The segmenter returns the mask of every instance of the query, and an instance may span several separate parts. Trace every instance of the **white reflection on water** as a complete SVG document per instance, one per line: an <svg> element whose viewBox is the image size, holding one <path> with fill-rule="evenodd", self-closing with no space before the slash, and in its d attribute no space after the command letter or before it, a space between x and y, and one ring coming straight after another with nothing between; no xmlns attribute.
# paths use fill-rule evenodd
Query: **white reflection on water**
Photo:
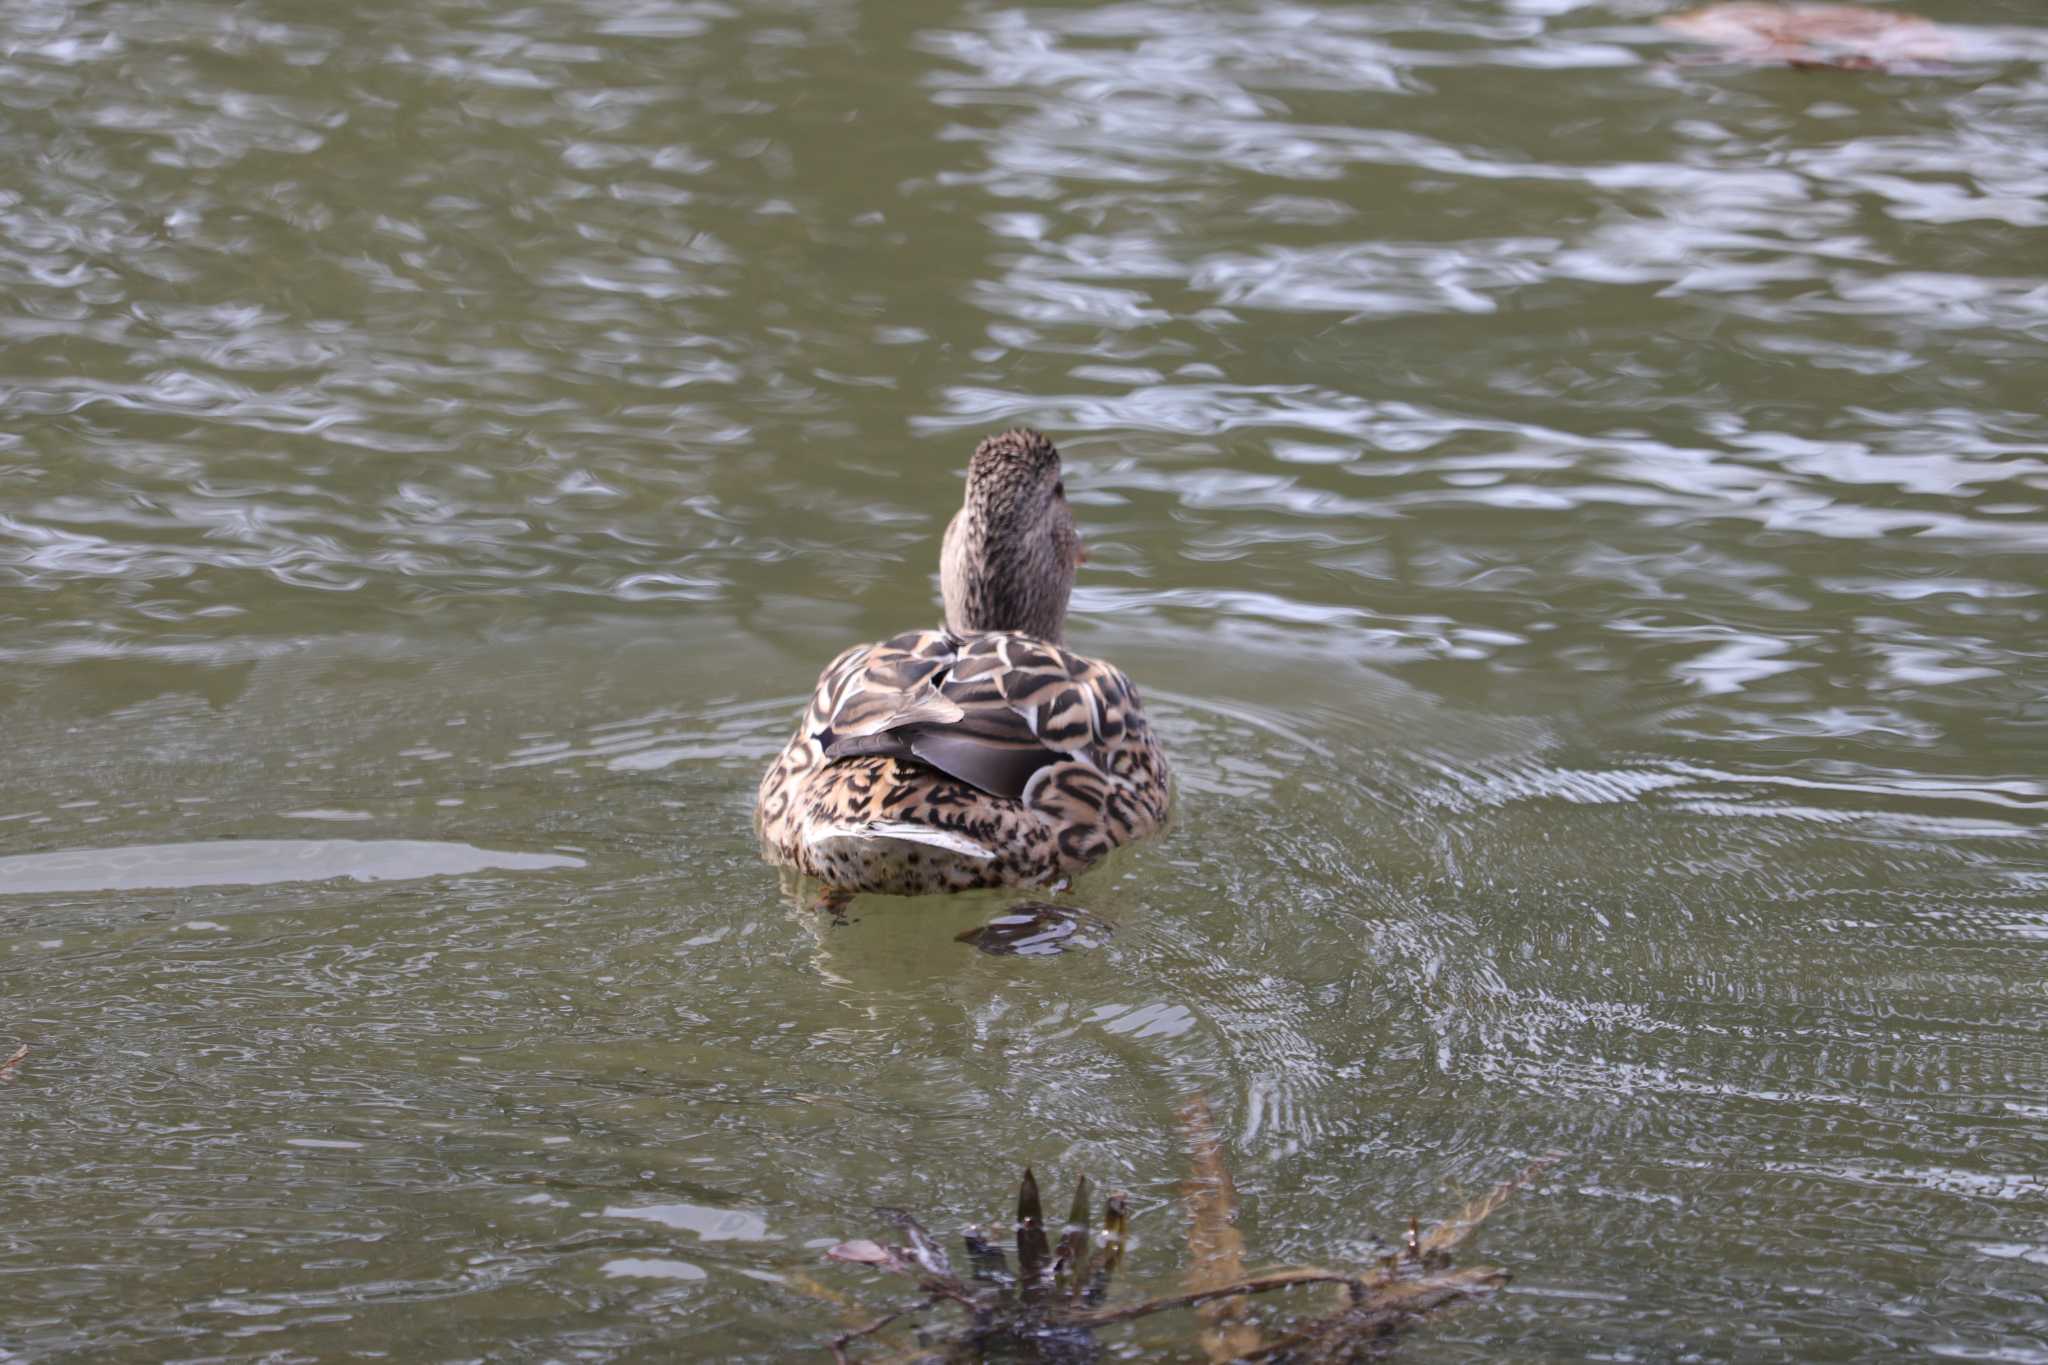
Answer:
<svg viewBox="0 0 2048 1365"><path fill-rule="evenodd" d="M644 1278L693 1281L707 1279L707 1272L692 1263L668 1258L643 1258L625 1257L605 1262L601 1269L607 1278Z"/></svg>
<svg viewBox="0 0 2048 1365"><path fill-rule="evenodd" d="M765 1241L780 1240L778 1236L769 1232L767 1222L762 1215L745 1210L723 1209L680 1202L638 1206L607 1206L603 1211L603 1217L654 1222L673 1229L692 1232L703 1241Z"/></svg>
<svg viewBox="0 0 2048 1365"><path fill-rule="evenodd" d="M133 845L122 848L70 850L0 858L0 894L118 891L237 885L261 885L346 878L375 881L462 875L491 870L517 871L583 867L583 859L559 854L493 851L461 843L412 840L291 840L287 839Z"/></svg>

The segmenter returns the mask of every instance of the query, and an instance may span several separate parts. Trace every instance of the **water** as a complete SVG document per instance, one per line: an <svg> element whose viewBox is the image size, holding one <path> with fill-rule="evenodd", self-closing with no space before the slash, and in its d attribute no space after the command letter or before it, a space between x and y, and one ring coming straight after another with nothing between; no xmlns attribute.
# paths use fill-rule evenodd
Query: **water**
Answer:
<svg viewBox="0 0 2048 1365"><path fill-rule="evenodd" d="M876 1231L869 1204L903 1204L944 1228L995 1217L1020 1165L1127 1186L1138 1207L1132 1290L1171 1288L1185 1265L1176 1106L1198 1089L1219 1109L1253 1260L1339 1262L1553 1149L1565 1156L1469 1248L1518 1276L1511 1292L1426 1329L1430 1358L2045 1359L2048 869L2046 601L2048 41L2029 6L1928 1L1958 53L1934 72L1846 74L1687 64L1646 3L879 5L116 3L0 6L0 986L0 1051L32 1049L0 1097L0 1359L780 1358L837 1327L792 1276L890 1300L818 1245ZM1062 955L992 957L958 941L1006 900L862 901L851 927L818 925L753 853L750 793L819 667L843 644L934 621L937 538L978 435L1023 420L1057 437L1089 547L1072 642L1122 663L1144 690L1182 778L1175 828L1090 875L1069 898L1111 927Z"/></svg>

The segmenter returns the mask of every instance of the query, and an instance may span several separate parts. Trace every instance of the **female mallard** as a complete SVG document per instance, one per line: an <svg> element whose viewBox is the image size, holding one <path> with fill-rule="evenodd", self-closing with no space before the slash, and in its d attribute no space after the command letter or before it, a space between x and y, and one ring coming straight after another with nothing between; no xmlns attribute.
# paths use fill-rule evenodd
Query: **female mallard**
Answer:
<svg viewBox="0 0 2048 1365"><path fill-rule="evenodd" d="M1153 832L1165 818L1170 790L1167 764L1129 680L1116 667L1070 653L1060 641L1081 550L1053 444L1036 430L1013 430L981 441L969 466L964 504L946 529L940 562L946 626L852 647L826 667L797 731L761 781L755 816L766 856L823 881L831 895L858 891L915 894L997 886L1044 885L1085 870L1114 847Z"/></svg>

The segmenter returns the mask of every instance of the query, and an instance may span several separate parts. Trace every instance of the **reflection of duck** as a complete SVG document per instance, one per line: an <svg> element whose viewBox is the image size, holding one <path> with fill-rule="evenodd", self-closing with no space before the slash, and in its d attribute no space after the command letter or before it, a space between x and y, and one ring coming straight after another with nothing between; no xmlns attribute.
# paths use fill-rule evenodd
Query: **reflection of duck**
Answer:
<svg viewBox="0 0 2048 1365"><path fill-rule="evenodd" d="M1048 884L1086 869L1114 847L1154 831L1165 817L1169 796L1168 768L1128 678L1114 666L1072 654L1060 644L1077 565L1083 557L1053 444L1035 430L1014 430L981 441L969 465L965 501L946 531L940 560L946 625L848 649L827 667L794 735L760 784L755 818L766 856L822 880L831 894L862 891L914 894L995 886Z"/></svg>

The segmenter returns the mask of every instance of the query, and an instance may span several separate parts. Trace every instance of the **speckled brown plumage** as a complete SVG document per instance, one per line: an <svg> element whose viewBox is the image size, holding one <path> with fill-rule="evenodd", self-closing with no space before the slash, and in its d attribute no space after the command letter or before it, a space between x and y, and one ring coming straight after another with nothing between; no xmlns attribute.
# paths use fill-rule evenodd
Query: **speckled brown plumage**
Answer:
<svg viewBox="0 0 2048 1365"><path fill-rule="evenodd" d="M1085 870L1114 847L1144 836L1164 823L1171 789L1167 764L1129 680L1116 667L1071 653L1060 642L1074 571L1081 556L1052 444L1036 432L1018 430L987 439L976 451L962 508L948 528L941 566L948 628L918 631L846 650L825 670L793 736L761 782L755 814L766 855L842 890L910 894L1051 883Z"/></svg>
<svg viewBox="0 0 2048 1365"><path fill-rule="evenodd" d="M1040 885L1083 871L1114 847L1152 832L1166 817L1169 784L1165 760L1127 678L1118 669L1024 635L993 632L965 639L931 629L848 650L828 668L796 732L761 783L756 821L771 856L838 888L911 894L1008 885ZM1031 769L1014 794L977 785L916 755L933 733L1020 756ZM889 752L860 753L858 741L882 737Z"/></svg>

